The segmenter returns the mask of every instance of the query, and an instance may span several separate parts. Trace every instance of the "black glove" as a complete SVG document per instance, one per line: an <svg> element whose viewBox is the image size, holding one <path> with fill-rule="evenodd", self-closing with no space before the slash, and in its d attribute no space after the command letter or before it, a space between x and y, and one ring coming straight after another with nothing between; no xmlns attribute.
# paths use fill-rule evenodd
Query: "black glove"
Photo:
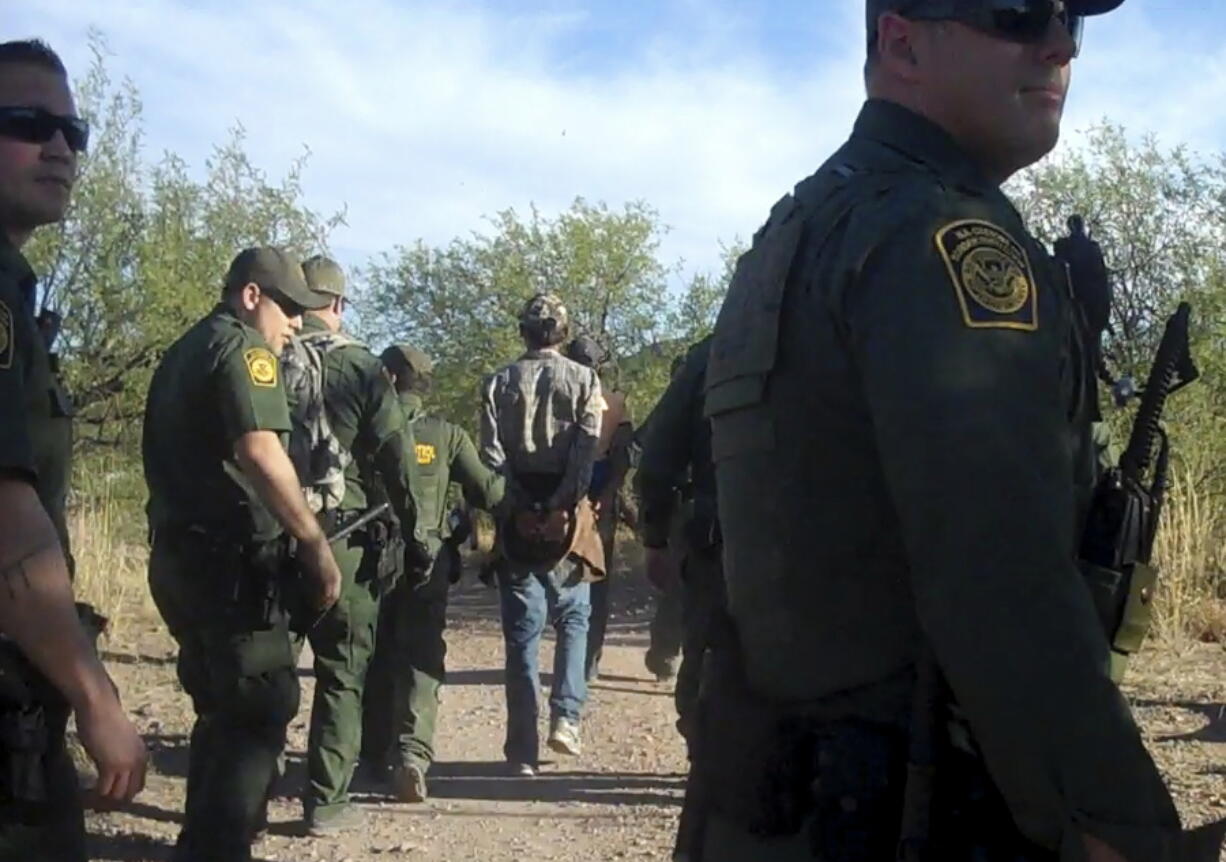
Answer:
<svg viewBox="0 0 1226 862"><path fill-rule="evenodd" d="M419 588L428 582L430 573L433 563L433 558L425 544L415 538L407 541L405 551L405 579L413 589Z"/></svg>
<svg viewBox="0 0 1226 862"><path fill-rule="evenodd" d="M448 555L448 580L451 585L455 585L461 580L463 573L463 560L460 551L460 544L455 541L454 535L444 543L443 552Z"/></svg>

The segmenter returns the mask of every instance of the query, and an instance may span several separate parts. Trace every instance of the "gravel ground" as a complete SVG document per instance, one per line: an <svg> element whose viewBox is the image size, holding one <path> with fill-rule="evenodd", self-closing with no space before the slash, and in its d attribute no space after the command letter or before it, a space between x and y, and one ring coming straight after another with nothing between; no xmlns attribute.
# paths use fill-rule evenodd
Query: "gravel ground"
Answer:
<svg viewBox="0 0 1226 862"><path fill-rule="evenodd" d="M614 586L614 613L601 679L594 684L584 725L584 756L546 765L535 780L499 776L503 735L502 652L495 593L473 583L453 595L448 663L451 673L441 709L437 763L430 776L431 800L416 807L393 803L362 775L355 782L355 797L365 814L364 825L336 839L309 839L303 834L295 791L302 783L307 714L313 680L303 671L303 709L291 728L289 771L283 786L287 795L274 800L271 832L254 849L258 860L418 860L504 862L556 860L668 859L683 791L684 751L675 730L671 686L657 683L642 665L652 601L650 591L636 571L626 568ZM191 715L189 702L175 681L172 642L156 622L126 625L124 644L107 644L107 661L153 751L153 768L147 791L127 811L90 815L92 858L100 860L167 860L179 826ZM1217 645L1199 645L1181 652L1151 650L1135 664L1128 689L1150 746L1169 780L1190 825L1226 816L1226 650ZM550 668L552 642L545 643L541 667Z"/></svg>

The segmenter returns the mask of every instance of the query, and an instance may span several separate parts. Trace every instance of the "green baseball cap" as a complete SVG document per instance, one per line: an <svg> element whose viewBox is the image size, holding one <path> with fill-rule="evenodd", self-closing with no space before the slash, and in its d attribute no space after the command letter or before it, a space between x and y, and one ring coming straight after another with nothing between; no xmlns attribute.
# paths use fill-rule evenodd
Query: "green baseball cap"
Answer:
<svg viewBox="0 0 1226 862"><path fill-rule="evenodd" d="M381 358L385 365L392 371L406 368L418 377L426 377L431 375L433 371L433 364L427 354L411 345L407 344L399 344L388 347L382 354Z"/></svg>
<svg viewBox="0 0 1226 862"><path fill-rule="evenodd" d="M567 326L569 321L568 311L560 298L555 295L542 293L534 296L526 303L521 311L520 318L520 324L533 325L540 324L552 319L559 328Z"/></svg>
<svg viewBox="0 0 1226 862"><path fill-rule="evenodd" d="M301 308L311 310L323 308L330 304L331 298L314 292L308 287L299 258L287 250L271 247L253 247L242 250L232 261L226 275L224 285L227 292L241 288L253 282L263 291L286 299Z"/></svg>
<svg viewBox="0 0 1226 862"><path fill-rule="evenodd" d="M316 255L303 262L302 266L306 281L310 289L318 293L327 294L331 297L345 297L346 281L343 271L338 263L329 258L322 255Z"/></svg>

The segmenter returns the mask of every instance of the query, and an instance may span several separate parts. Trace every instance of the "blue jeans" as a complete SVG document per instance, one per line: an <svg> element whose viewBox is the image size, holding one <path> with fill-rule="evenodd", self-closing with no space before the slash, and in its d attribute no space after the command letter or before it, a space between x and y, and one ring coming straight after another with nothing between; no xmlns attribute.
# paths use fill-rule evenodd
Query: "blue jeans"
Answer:
<svg viewBox="0 0 1226 862"><path fill-rule="evenodd" d="M565 718L577 721L580 717L587 693L584 671L590 610L590 587L589 583L565 584L575 568L573 562L565 561L552 570L500 573L499 578L501 616L506 652L505 683L508 717L504 754L509 762L537 765L539 755L538 719L539 647L547 618L551 621L557 634L551 694L549 699L551 719Z"/></svg>

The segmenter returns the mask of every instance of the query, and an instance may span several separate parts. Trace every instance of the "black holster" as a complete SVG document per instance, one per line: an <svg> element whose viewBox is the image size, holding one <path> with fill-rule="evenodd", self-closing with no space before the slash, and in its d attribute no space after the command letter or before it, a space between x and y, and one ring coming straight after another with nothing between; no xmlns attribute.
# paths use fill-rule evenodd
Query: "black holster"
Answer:
<svg viewBox="0 0 1226 862"><path fill-rule="evenodd" d="M721 546L723 540L716 500L712 496L700 494L688 499L684 504L684 516L682 534L688 548L692 552L707 555L715 554Z"/></svg>
<svg viewBox="0 0 1226 862"><path fill-rule="evenodd" d="M0 803L40 803L48 801L47 758L51 749L53 728L62 728L68 712L67 704L46 679L29 662L11 641L0 641Z"/></svg>
<svg viewBox="0 0 1226 862"><path fill-rule="evenodd" d="M876 862L893 858L898 837L907 754L907 738L904 728L835 714L838 710L819 701L811 704L777 704L753 691L747 681L730 621L723 614L713 627L710 660L704 664L699 719L699 739L693 769L698 773L708 808L720 818L764 839L798 834L808 824L808 839L816 858L855 862Z"/></svg>
<svg viewBox="0 0 1226 862"><path fill-rule="evenodd" d="M373 555L376 561L374 565L373 576L377 591L381 596L389 593L404 573L406 543L396 523L389 519L380 519L369 524L360 536L366 550Z"/></svg>

